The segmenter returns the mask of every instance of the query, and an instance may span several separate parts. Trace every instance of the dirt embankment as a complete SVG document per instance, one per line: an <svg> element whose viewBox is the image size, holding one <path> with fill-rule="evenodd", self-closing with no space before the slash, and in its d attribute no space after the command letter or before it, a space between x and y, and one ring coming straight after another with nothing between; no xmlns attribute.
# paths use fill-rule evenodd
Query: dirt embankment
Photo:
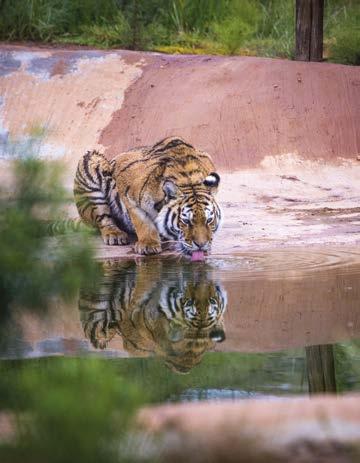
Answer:
<svg viewBox="0 0 360 463"><path fill-rule="evenodd" d="M78 158L90 147L105 151L109 157L136 145L151 144L168 135L179 135L212 155L222 175L222 182L219 198L224 210L224 227L215 244L215 251L228 253L241 249L303 244L339 243L356 244L360 222L360 163L357 159L360 155L360 70L356 67L318 63L306 63L246 57L178 56L123 51L70 50L1 46L0 54L0 163L6 163L10 153L26 151L34 134L41 134L41 143L36 146L37 154L44 157L63 159L67 167L66 182L70 189ZM107 250L100 247L100 255L123 255L127 248ZM77 214L73 208L68 214Z"/></svg>

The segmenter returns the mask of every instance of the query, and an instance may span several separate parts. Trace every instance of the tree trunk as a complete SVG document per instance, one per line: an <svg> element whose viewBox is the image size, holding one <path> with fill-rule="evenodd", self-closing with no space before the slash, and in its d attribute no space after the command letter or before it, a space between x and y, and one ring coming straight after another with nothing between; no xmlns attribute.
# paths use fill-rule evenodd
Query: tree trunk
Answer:
<svg viewBox="0 0 360 463"><path fill-rule="evenodd" d="M324 5L324 0L296 0L296 50L295 59L302 61L321 61L323 53L323 27Z"/></svg>
<svg viewBox="0 0 360 463"><path fill-rule="evenodd" d="M336 384L335 366L333 349L333 345L318 345L316 346L312 346L306 347L306 361L309 390L310 394L319 393L336 393L337 389Z"/></svg>

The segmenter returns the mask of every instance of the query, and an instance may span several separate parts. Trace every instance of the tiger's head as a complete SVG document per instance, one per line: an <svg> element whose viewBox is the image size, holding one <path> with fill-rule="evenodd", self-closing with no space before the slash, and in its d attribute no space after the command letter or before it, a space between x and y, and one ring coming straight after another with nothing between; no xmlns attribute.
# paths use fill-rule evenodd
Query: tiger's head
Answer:
<svg viewBox="0 0 360 463"><path fill-rule="evenodd" d="M157 227L164 241L175 242L177 250L185 254L190 255L195 251L209 252L211 247L213 236L219 228L221 221L221 210L214 196L217 190L220 180L218 173L212 172L205 179L198 183L189 185L178 185L172 180L167 179L164 183L163 188L165 195L164 205L162 207L156 220Z"/></svg>

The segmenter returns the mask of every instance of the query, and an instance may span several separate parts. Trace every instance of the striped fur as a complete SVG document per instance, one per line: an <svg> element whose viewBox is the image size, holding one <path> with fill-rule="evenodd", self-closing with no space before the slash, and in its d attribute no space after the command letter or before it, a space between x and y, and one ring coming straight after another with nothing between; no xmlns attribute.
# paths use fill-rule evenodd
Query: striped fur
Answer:
<svg viewBox="0 0 360 463"><path fill-rule="evenodd" d="M114 163L109 162L103 155L96 151L88 151L79 163L76 173L74 185L74 192L75 202L80 216L85 223L97 227L100 231L105 243L111 245L129 243L129 235L134 233L134 230L124 205L120 199L113 176L113 171Z"/></svg>
<svg viewBox="0 0 360 463"><path fill-rule="evenodd" d="M184 373L188 371L201 361L204 353L225 339L223 316L226 309L227 299L225 290L211 278L208 268L204 269L203 264L192 273L183 264L155 261L138 266L131 261L112 263L106 268L102 279L90 290L80 290L79 307L81 320L85 335L95 348L104 349L109 346L110 341L119 335L122 339L124 348L131 354L137 356L158 355L173 370Z"/></svg>
<svg viewBox="0 0 360 463"><path fill-rule="evenodd" d="M220 177L214 170L214 166L209 155L198 150L178 137L171 137L158 142L154 146L135 149L119 155L111 161L96 151L87 152L79 163L74 182L74 196L79 213L84 222L98 228L106 244L126 244L133 240L135 249L140 254L154 254L161 251L161 241L173 242L179 251L190 254L198 250L209 251L213 237L219 226L221 219L221 211L214 197L217 189Z"/></svg>

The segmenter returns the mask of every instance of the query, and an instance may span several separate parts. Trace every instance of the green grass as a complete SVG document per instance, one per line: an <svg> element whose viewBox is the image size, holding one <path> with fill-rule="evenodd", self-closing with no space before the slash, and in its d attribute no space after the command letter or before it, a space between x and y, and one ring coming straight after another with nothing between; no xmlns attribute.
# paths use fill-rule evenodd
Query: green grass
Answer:
<svg viewBox="0 0 360 463"><path fill-rule="evenodd" d="M325 25L325 53L329 60L338 63L360 65L360 4L357 2L341 2L332 0L328 0L328 7Z"/></svg>
<svg viewBox="0 0 360 463"><path fill-rule="evenodd" d="M222 54L249 55L270 57L293 58L294 54L295 0L104 0L100 1L94 0L0 0L0 39L7 41L34 41L83 45L101 48L122 48L160 51L169 53ZM359 64L360 25L360 3L354 0L325 0L324 37L326 60L348 64Z"/></svg>

